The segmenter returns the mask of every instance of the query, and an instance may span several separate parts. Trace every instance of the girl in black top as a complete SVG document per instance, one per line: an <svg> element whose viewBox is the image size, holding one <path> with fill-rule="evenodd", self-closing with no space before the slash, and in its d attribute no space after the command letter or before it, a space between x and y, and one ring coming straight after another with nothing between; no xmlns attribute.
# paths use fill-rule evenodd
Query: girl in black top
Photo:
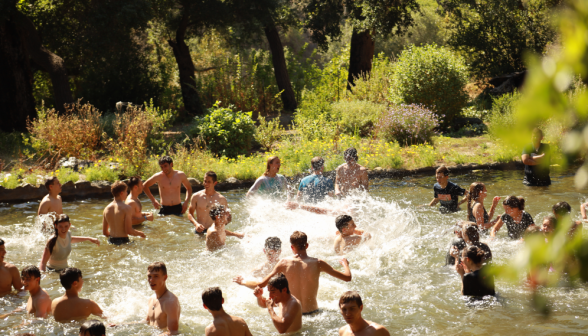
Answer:
<svg viewBox="0 0 588 336"><path fill-rule="evenodd" d="M499 196L494 197L489 215L485 210L483 202L487 195L487 191L485 185L480 182L475 182L471 184L467 200L468 220L475 223L481 229L485 230L493 226L497 219L491 222L490 219L494 216L494 212L500 198Z"/></svg>
<svg viewBox="0 0 588 336"><path fill-rule="evenodd" d="M524 211L525 201L522 197L510 196L504 200L503 205L505 212L498 220L491 231L491 236L495 237L496 232L501 228L504 223L506 223L508 231L508 235L513 239L521 239L525 231L530 226L535 224L531 215Z"/></svg>
<svg viewBox="0 0 588 336"><path fill-rule="evenodd" d="M456 270L462 278L462 294L465 295L482 297L488 295L495 295L494 278L492 275L486 275L481 271L482 265L482 260L485 254L483 250L475 246L470 246L463 250L462 255L461 262L457 261L455 266Z"/></svg>

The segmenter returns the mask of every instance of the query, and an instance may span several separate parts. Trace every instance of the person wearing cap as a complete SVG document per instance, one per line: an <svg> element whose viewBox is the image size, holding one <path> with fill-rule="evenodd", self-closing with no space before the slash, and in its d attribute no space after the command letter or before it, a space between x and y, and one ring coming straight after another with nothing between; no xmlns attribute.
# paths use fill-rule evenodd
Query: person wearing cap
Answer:
<svg viewBox="0 0 588 336"><path fill-rule="evenodd" d="M335 191L333 182L330 178L323 176L324 164L324 159L321 157L314 157L311 161L311 166L314 173L302 179L300 183L297 198L309 202L317 203L324 200L326 196L333 196Z"/></svg>
<svg viewBox="0 0 588 336"><path fill-rule="evenodd" d="M344 155L345 163L336 168L335 195L340 196L345 196L353 190L357 189L362 190L369 191L369 182L367 169L357 163L358 159L357 150L352 147L345 150Z"/></svg>

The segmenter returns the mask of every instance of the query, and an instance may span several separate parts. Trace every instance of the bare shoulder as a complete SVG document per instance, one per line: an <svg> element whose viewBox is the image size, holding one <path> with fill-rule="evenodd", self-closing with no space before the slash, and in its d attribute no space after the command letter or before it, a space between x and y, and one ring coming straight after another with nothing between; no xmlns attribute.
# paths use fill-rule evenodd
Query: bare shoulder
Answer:
<svg viewBox="0 0 588 336"><path fill-rule="evenodd" d="M217 335L217 331L218 331L214 323L214 322L210 324L205 328L205 335L208 336L212 336Z"/></svg>
<svg viewBox="0 0 588 336"><path fill-rule="evenodd" d="M369 323L370 327L372 327L373 328L375 332L374 335L379 336L388 336L390 335L386 328L385 327L381 325L370 321L365 321Z"/></svg>
<svg viewBox="0 0 588 336"><path fill-rule="evenodd" d="M345 325L339 329L339 335L342 336L346 335L350 335L351 333L349 325Z"/></svg>
<svg viewBox="0 0 588 336"><path fill-rule="evenodd" d="M15 272L14 271L18 272L18 270L16 266L10 263L6 262L5 261L3 266L11 272Z"/></svg>
<svg viewBox="0 0 588 336"><path fill-rule="evenodd" d="M179 177L182 178L187 178L187 175L182 171L176 171Z"/></svg>
<svg viewBox="0 0 588 336"><path fill-rule="evenodd" d="M364 166L361 166L361 164L359 169L362 173L363 172L367 173L368 169Z"/></svg>

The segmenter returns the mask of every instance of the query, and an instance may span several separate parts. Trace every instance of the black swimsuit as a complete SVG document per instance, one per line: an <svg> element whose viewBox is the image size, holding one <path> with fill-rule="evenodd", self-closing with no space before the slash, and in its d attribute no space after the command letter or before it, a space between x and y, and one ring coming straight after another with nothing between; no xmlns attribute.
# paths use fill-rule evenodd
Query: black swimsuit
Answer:
<svg viewBox="0 0 588 336"><path fill-rule="evenodd" d="M159 215L174 215L181 216L183 208L181 202L180 204L169 206L162 205L160 211L159 210Z"/></svg>
<svg viewBox="0 0 588 336"><path fill-rule="evenodd" d="M472 222L477 223L476 220L475 216L473 215L473 211L469 214L468 220ZM484 223L488 223L489 221L489 217L487 213L485 207L484 210ZM473 206L472 209L473 210Z"/></svg>
<svg viewBox="0 0 588 336"><path fill-rule="evenodd" d="M533 218L527 212L523 211L520 223L516 223L512 217L507 214L503 214L501 217L502 221L506 224L508 231L508 235L513 239L517 239L521 238L525 231L529 226L534 224Z"/></svg>

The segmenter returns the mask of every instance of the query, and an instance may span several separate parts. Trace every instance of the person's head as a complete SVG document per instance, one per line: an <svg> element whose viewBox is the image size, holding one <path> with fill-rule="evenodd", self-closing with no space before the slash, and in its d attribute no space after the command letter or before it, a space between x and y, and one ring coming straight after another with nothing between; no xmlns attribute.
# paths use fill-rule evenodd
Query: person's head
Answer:
<svg viewBox="0 0 588 336"><path fill-rule="evenodd" d="M277 174L279 171L281 164L281 162L278 156L272 156L270 157L269 157L266 163L266 170L264 173L265 177L271 174Z"/></svg>
<svg viewBox="0 0 588 336"><path fill-rule="evenodd" d="M469 244L479 242L479 234L477 225L474 223L469 222L465 224L464 225L462 233L462 236L465 242Z"/></svg>
<svg viewBox="0 0 588 336"><path fill-rule="evenodd" d="M560 219L566 216L569 216L571 212L571 207L567 202L563 201L555 204L552 208L553 213L556 219Z"/></svg>
<svg viewBox="0 0 588 336"><path fill-rule="evenodd" d="M512 217L514 214L520 211L524 210L525 205L525 201L523 197L512 196L508 196L503 202L503 206L506 214L507 214Z"/></svg>
<svg viewBox="0 0 588 336"><path fill-rule="evenodd" d="M358 159L358 154L356 149L352 147L350 147L344 151L344 160L347 162L356 162L360 159Z"/></svg>
<svg viewBox="0 0 588 336"><path fill-rule="evenodd" d="M449 178L449 172L448 168L444 165L443 165L436 169L436 179L438 183L443 184L447 183L447 182Z"/></svg>
<svg viewBox="0 0 588 336"><path fill-rule="evenodd" d="M119 181L114 182L111 186L111 192L115 199L117 198L120 199L124 198L128 195L127 190L127 186L125 182L119 180Z"/></svg>
<svg viewBox="0 0 588 336"><path fill-rule="evenodd" d="M148 282L151 289L155 291L162 288L166 286L167 275L167 271L166 266L163 262L154 262L148 266Z"/></svg>
<svg viewBox="0 0 588 336"><path fill-rule="evenodd" d="M128 189L131 193L134 192L140 194L143 192L143 183L140 177L138 176L134 176L129 178L129 182L127 184Z"/></svg>
<svg viewBox="0 0 588 336"><path fill-rule="evenodd" d="M35 266L31 265L26 267L21 270L21 280L23 284L25 290L29 291L36 289L40 285L41 275L39 268Z"/></svg>
<svg viewBox="0 0 588 336"><path fill-rule="evenodd" d="M524 235L524 240L526 240L534 236L541 235L542 235L542 231L539 227L535 225L532 225L526 228Z"/></svg>
<svg viewBox="0 0 588 336"><path fill-rule="evenodd" d="M59 235L66 235L69 230L71 226L70 219L67 215L63 214L57 214L54 212L47 214L53 218L54 233L53 237L49 240L47 244L47 249L48 247L50 253L52 253L56 242Z"/></svg>
<svg viewBox="0 0 588 336"><path fill-rule="evenodd" d="M318 157L314 157L311 161L311 166L313 171L319 173L323 171L324 167L324 160L322 157L316 156Z"/></svg>
<svg viewBox="0 0 588 336"><path fill-rule="evenodd" d="M209 215L216 223L217 221L221 222L224 220L226 224L228 212L224 205L222 205L217 203L211 207L209 211Z"/></svg>
<svg viewBox="0 0 588 336"><path fill-rule="evenodd" d="M3 239L0 239L0 262L2 262L3 261L6 254L5 243Z"/></svg>
<svg viewBox="0 0 588 336"><path fill-rule="evenodd" d="M202 299L204 308L210 311L217 311L221 310L224 303L224 298L223 298L221 289L218 287L210 287L203 291L202 295Z"/></svg>
<svg viewBox="0 0 588 336"><path fill-rule="evenodd" d="M553 232L556 229L557 221L555 217L551 215L544 217L542 224L541 229L545 234L549 234Z"/></svg>
<svg viewBox="0 0 588 336"><path fill-rule="evenodd" d="M279 237L268 237L265 242L264 252L266 255L268 259L278 259L281 253L281 245L282 243Z"/></svg>
<svg viewBox="0 0 588 336"><path fill-rule="evenodd" d="M469 246L465 248L464 249L462 253L462 259L468 268L472 269L471 268L472 265L479 265L481 264L484 257L485 252L483 250L476 246Z"/></svg>
<svg viewBox="0 0 588 336"><path fill-rule="evenodd" d="M79 332L79 336L104 336L106 331L105 327L103 323L97 320L88 320L84 322L80 328Z"/></svg>
<svg viewBox="0 0 588 336"><path fill-rule="evenodd" d="M158 163L160 167L160 168L164 174L169 175L173 169L173 159L169 156L166 155L159 158Z"/></svg>
<svg viewBox="0 0 588 336"><path fill-rule="evenodd" d="M279 303L285 301L284 299L288 297L290 293L287 277L282 273L278 273L269 279L268 286L269 298L273 300L275 303Z"/></svg>
<svg viewBox="0 0 588 336"><path fill-rule="evenodd" d="M204 188L207 189L214 188L218 182L217 181L217 175L216 173L212 171L209 171L205 173L203 181Z"/></svg>
<svg viewBox="0 0 588 336"><path fill-rule="evenodd" d="M470 185L467 201L468 214L472 213L473 204L476 202L482 202L485 198L487 193L486 190L484 183L479 182L475 182Z"/></svg>
<svg viewBox="0 0 588 336"><path fill-rule="evenodd" d="M307 235L304 233L299 231L295 231L290 237L290 241L292 249L293 250L295 254L299 251L304 251L306 250L308 246L307 241Z"/></svg>
<svg viewBox="0 0 588 336"><path fill-rule="evenodd" d="M346 291L341 297L339 301L339 307L342 315L345 320L348 324L361 319L361 313L363 309L363 305L361 297L357 291Z"/></svg>
<svg viewBox="0 0 588 336"><path fill-rule="evenodd" d="M66 268L60 271L60 281L63 287L67 290L71 289L76 291L76 293L80 291L83 285L82 271L77 268Z"/></svg>
<svg viewBox="0 0 588 336"><path fill-rule="evenodd" d="M542 130L538 128L534 128L532 132L532 141L535 146L538 146L541 142L544 136Z"/></svg>
<svg viewBox="0 0 588 336"><path fill-rule="evenodd" d="M351 216L347 215L340 215L335 219L337 229L344 235L348 235L353 234L354 230L355 230L356 226Z"/></svg>
<svg viewBox="0 0 588 336"><path fill-rule="evenodd" d="M45 182L45 186L49 192L50 193L59 194L62 190L62 186L59 180L56 176L53 176L48 178Z"/></svg>

